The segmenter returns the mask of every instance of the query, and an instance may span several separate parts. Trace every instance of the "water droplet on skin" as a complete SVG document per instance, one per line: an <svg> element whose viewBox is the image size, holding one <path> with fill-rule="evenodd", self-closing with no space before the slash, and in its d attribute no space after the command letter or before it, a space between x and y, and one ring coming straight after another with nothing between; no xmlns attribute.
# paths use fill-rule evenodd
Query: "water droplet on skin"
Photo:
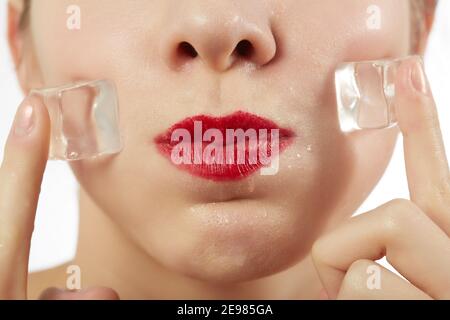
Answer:
<svg viewBox="0 0 450 320"><path fill-rule="evenodd" d="M267 208L265 207L263 207L262 211L263 209L263 211L260 217L265 219L266 217L267 219L268 215Z"/></svg>
<svg viewBox="0 0 450 320"><path fill-rule="evenodd" d="M253 179L254 178L250 178L248 181L248 192L252 193L253 191L254 193L255 187L255 183Z"/></svg>
<svg viewBox="0 0 450 320"><path fill-rule="evenodd" d="M296 156L298 157L296 158L301 158L301 154L298 153Z"/></svg>
<svg viewBox="0 0 450 320"><path fill-rule="evenodd" d="M385 91L386 95L388 95L390 97L394 97L395 95L395 86L394 84L390 84L385 87Z"/></svg>
<svg viewBox="0 0 450 320"><path fill-rule="evenodd" d="M290 94L294 94L295 91L293 87L291 85L289 88Z"/></svg>
<svg viewBox="0 0 450 320"><path fill-rule="evenodd" d="M73 159L77 158L79 154L76 152L70 152L69 157L69 159Z"/></svg>
<svg viewBox="0 0 450 320"><path fill-rule="evenodd" d="M313 145L309 144L306 146L306 150L309 152L313 151L312 150L312 146Z"/></svg>

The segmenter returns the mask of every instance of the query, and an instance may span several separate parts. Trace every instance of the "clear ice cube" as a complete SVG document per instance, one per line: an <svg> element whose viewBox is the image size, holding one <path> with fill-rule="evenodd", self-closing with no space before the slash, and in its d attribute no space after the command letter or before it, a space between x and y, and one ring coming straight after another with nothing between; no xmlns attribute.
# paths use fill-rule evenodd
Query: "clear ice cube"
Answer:
<svg viewBox="0 0 450 320"><path fill-rule="evenodd" d="M48 110L51 124L51 131L49 159L58 160L78 160L92 158L107 154L114 154L120 152L122 148L122 143L119 128L119 117L117 96L115 86L111 81L105 80L88 81L57 87L32 90L29 94L41 96Z"/></svg>
<svg viewBox="0 0 450 320"><path fill-rule="evenodd" d="M397 124L394 105L395 89L395 79L397 70L402 61L407 58L400 59L392 59L342 63L336 68L335 75L335 82L337 109L340 127L343 132L351 132L356 130L369 129L379 129L391 127Z"/></svg>

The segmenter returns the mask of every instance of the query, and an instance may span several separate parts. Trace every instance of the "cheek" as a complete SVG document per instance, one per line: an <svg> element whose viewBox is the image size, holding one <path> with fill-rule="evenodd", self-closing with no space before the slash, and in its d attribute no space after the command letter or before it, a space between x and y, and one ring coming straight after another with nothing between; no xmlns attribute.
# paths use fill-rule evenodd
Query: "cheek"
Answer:
<svg viewBox="0 0 450 320"><path fill-rule="evenodd" d="M279 39L285 47L286 53L292 50L299 51L296 53L312 54L312 58L318 58L328 56L335 56L336 61L345 58L359 59L376 58L390 54L403 54L408 49L409 43L410 22L409 1L397 1L383 0L374 1L362 0L358 1L350 0L345 0L337 2L330 0L314 1L308 6L299 1L293 1L289 7L283 7L283 18L274 22L275 30L279 29ZM300 63L304 59L299 59Z"/></svg>
<svg viewBox="0 0 450 320"><path fill-rule="evenodd" d="M338 2L331 0L303 2L303 1L285 1L274 11L284 19L276 19L273 24L273 31L277 38L279 54L282 58L279 63L267 68L267 77L273 86L277 87L277 92L285 92L284 97L290 97L295 101L300 101L290 111L292 122L310 128L312 141L326 145L330 135L339 134L337 118L334 85L334 71L337 65L344 61L356 61L400 57L410 54L410 26L409 1L369 0L343 0ZM357 145L378 145L386 141L386 145L391 146L393 135L387 134L386 140L381 139L372 144L370 140L377 136L361 134L358 139ZM349 138L343 137L342 142L334 145L345 145L344 140L348 140L348 147L356 144L351 135ZM368 152L376 150L362 147Z"/></svg>
<svg viewBox="0 0 450 320"><path fill-rule="evenodd" d="M156 25L161 23L157 16L147 14L161 10L161 1L152 3L140 2L130 5L129 1L119 0L113 2L104 0L89 1L85 0L42 0L43 6L33 6L31 21L31 30L37 58L40 64L43 80L45 86L53 86L79 80L105 78L113 79L117 82L123 82L135 77L137 72L142 69L143 63L156 60L156 54L152 47L158 34ZM80 24L80 29L72 29L67 26L68 21L79 18ZM66 11L72 6L79 8L79 14Z"/></svg>
<svg viewBox="0 0 450 320"><path fill-rule="evenodd" d="M267 68L269 72L273 73L275 79L287 79L289 83L283 82L281 87L288 88L294 86L304 99L305 93L309 99L324 93L316 91L324 88L324 83L329 89L335 66L340 62L349 61L368 60L403 56L409 54L410 35L409 1L399 1L345 0L337 2L332 0L324 1L308 1L307 5L302 1L289 1L275 11L281 18L274 20L273 25L273 31L276 36L279 54L283 59L279 63ZM379 20L379 25L374 24L374 20Z"/></svg>

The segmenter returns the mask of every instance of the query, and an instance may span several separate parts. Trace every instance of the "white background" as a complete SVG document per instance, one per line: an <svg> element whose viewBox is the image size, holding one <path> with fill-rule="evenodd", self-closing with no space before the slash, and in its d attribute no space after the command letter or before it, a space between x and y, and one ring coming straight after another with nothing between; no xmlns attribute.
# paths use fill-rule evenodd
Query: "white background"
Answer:
<svg viewBox="0 0 450 320"><path fill-rule="evenodd" d="M37 215L31 250L30 265L30 270L37 270L47 268L71 259L75 251L76 245L78 219L77 184L67 165L63 162L50 161L48 165L44 178ZM448 157L450 148L450 87L449 83L450 71L450 0L441 0L437 12L436 20L425 59L425 64L438 107ZM6 38L6 1L1 1L0 6L0 146L4 145L15 111L23 96L18 87L14 70L7 47ZM391 162L386 172L372 193L356 213L364 212L392 199L400 197L408 199L408 193L403 158L401 137L398 142ZM0 151L0 158L3 154L3 146Z"/></svg>

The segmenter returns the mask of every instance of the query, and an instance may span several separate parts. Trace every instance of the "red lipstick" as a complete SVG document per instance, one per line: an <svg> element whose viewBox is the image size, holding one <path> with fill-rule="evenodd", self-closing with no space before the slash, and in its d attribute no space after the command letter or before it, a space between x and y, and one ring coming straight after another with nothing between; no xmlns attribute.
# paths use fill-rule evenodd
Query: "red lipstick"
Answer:
<svg viewBox="0 0 450 320"><path fill-rule="evenodd" d="M159 151L178 168L198 177L216 181L227 181L244 179L267 165L267 157L275 158L289 146L295 135L292 130L285 128L280 128L275 122L256 115L241 111L237 111L229 115L221 117L216 117L205 115L198 115L187 118L173 125L163 133L157 136L154 140Z"/></svg>

